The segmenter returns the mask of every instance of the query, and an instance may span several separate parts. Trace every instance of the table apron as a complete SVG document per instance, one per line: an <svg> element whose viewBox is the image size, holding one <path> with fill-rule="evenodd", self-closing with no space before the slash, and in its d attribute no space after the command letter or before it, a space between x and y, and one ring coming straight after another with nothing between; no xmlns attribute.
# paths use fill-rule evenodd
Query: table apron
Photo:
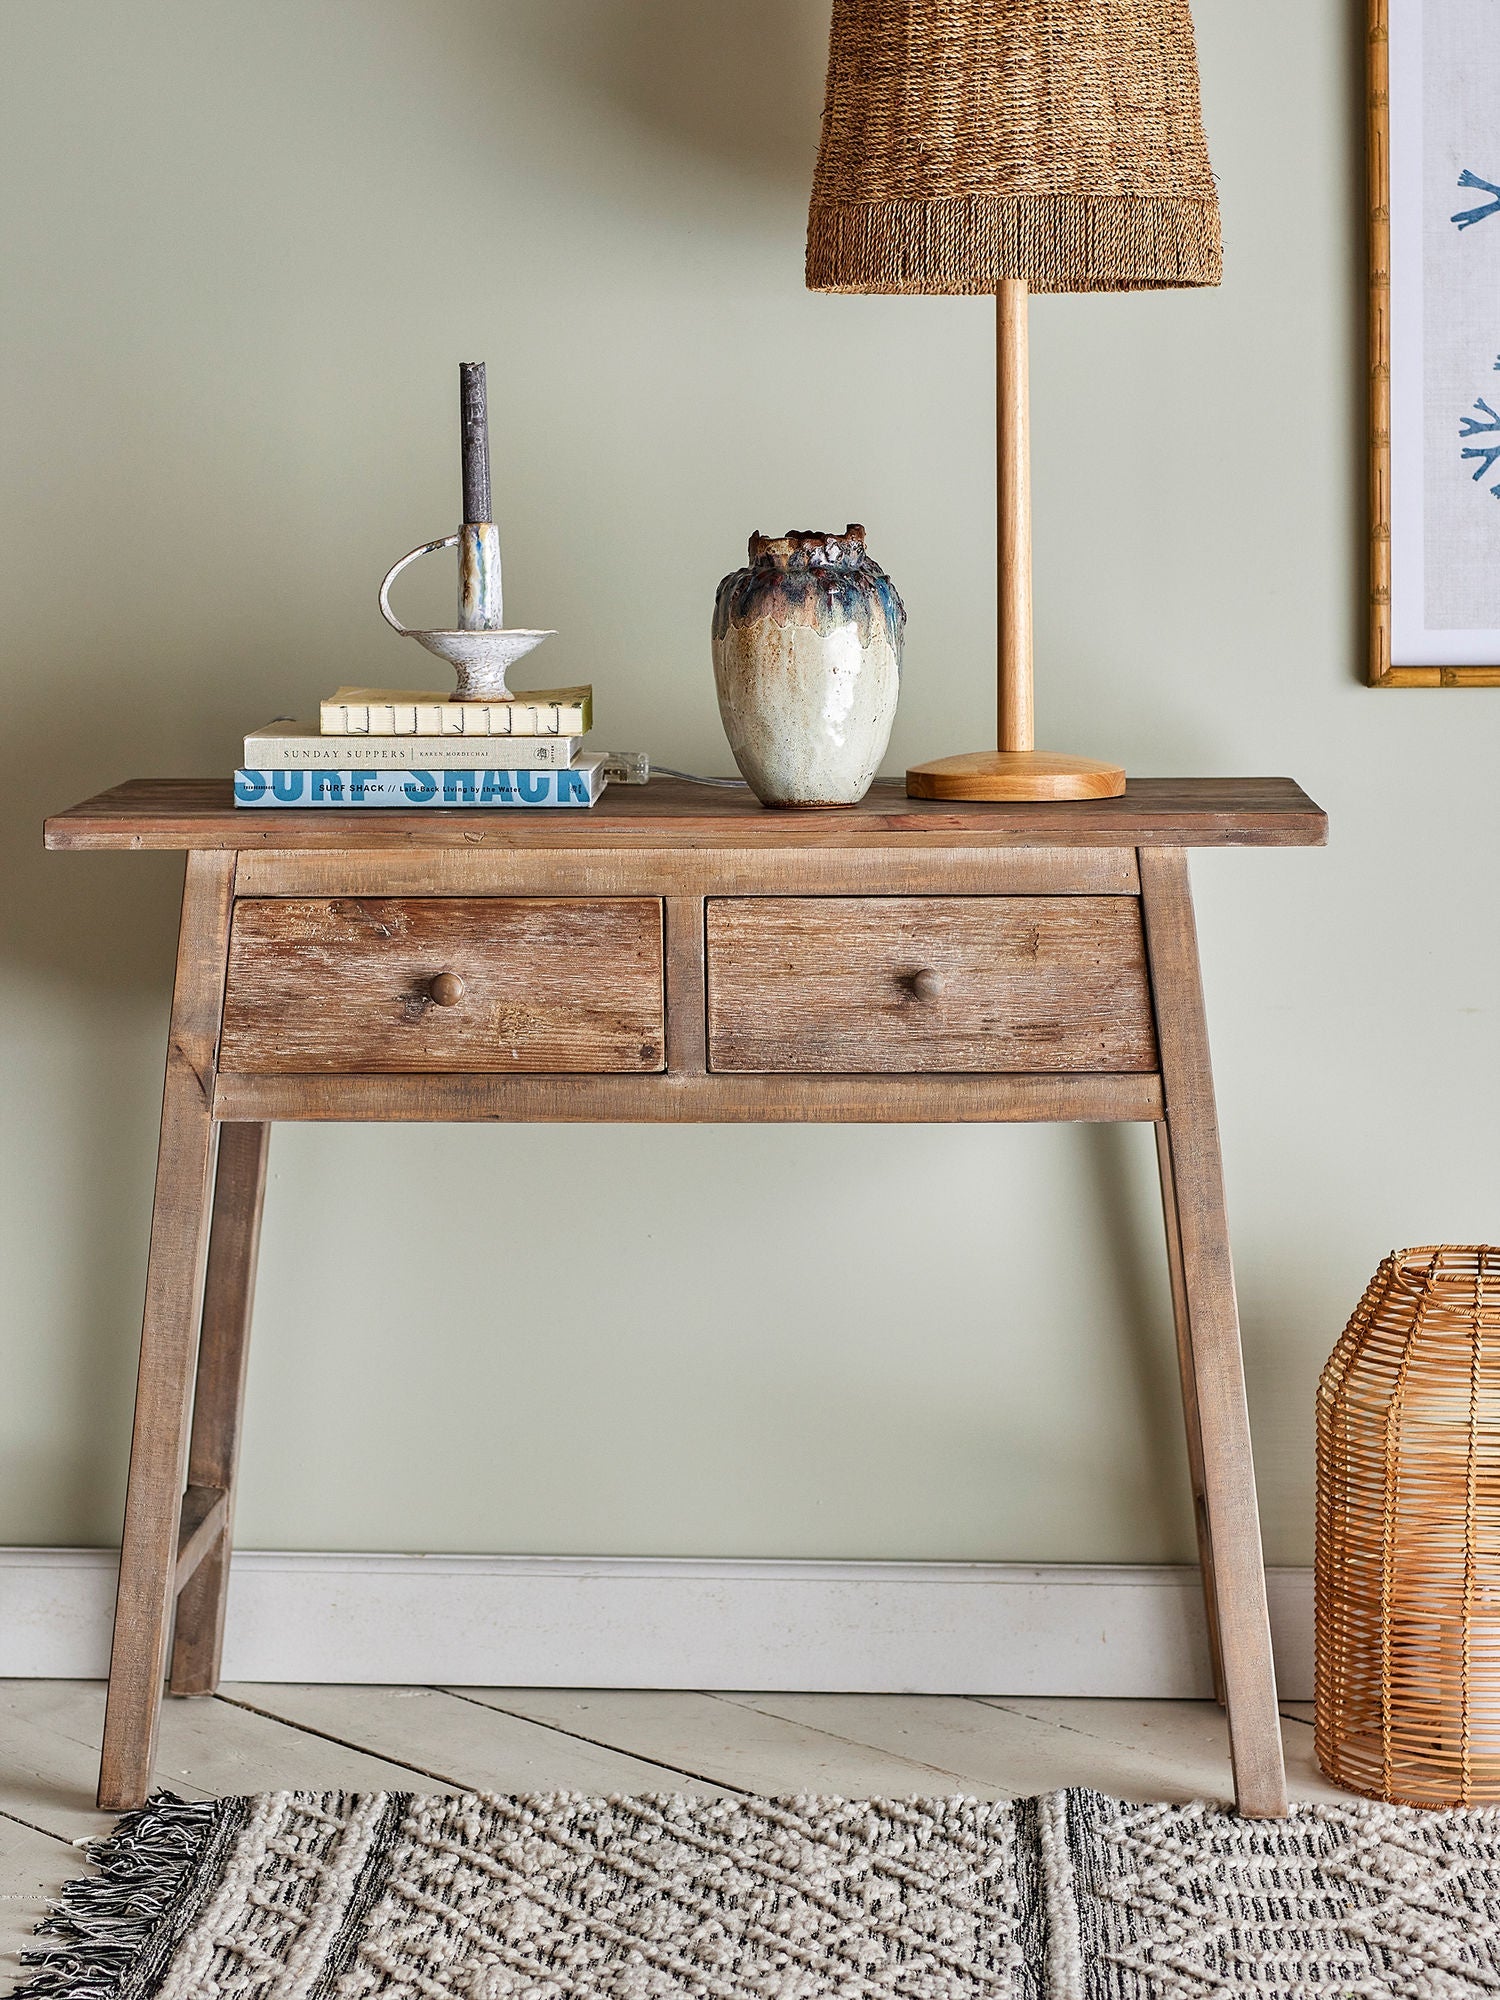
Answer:
<svg viewBox="0 0 1500 2000"><path fill-rule="evenodd" d="M748 1122L878 1123L1151 1122L1163 1117L1162 1081L1157 1073L977 1073L816 1075L500 1075L465 1073L385 1074L256 1074L220 1071L214 1088L213 1116L218 1121L743 1123Z"/></svg>
<svg viewBox="0 0 1500 2000"><path fill-rule="evenodd" d="M706 849L623 851L472 850L246 851L238 856L235 887L237 896L309 896L641 895L658 897L799 894L1139 895L1139 872L1135 849L1042 847L990 848L957 846L906 851L877 847L844 850Z"/></svg>

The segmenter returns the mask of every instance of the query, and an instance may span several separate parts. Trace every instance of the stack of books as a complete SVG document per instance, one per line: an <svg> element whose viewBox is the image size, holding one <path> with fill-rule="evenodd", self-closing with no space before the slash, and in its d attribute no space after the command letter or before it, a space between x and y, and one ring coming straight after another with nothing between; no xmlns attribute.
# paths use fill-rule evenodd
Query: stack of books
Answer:
<svg viewBox="0 0 1500 2000"><path fill-rule="evenodd" d="M243 766L235 772L234 795L237 806L270 808L347 807L586 807L595 804L605 785L603 756L583 752L583 738L592 722L592 689L586 686L522 693L503 701L455 701L437 692L342 687L321 705L319 724L278 719L245 737Z"/></svg>

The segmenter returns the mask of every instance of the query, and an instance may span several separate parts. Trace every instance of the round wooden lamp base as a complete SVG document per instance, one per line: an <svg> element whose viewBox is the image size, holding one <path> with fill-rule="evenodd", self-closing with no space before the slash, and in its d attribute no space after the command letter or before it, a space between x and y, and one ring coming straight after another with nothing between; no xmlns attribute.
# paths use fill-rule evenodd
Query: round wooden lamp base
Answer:
<svg viewBox="0 0 1500 2000"><path fill-rule="evenodd" d="M1125 770L1105 761L1054 753L989 751L951 756L912 767L906 774L906 794L920 798L990 802L1027 802L1095 799L1119 796L1125 792Z"/></svg>

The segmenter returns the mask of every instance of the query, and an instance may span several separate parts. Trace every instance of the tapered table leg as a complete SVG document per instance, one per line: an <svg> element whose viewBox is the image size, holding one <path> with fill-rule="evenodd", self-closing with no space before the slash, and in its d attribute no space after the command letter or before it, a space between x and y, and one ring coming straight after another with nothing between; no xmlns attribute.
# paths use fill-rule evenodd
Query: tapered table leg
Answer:
<svg viewBox="0 0 1500 2000"><path fill-rule="evenodd" d="M227 1123L220 1127L187 1475L188 1488L222 1496L221 1521L178 1597L168 1687L173 1695L210 1695L218 1685L232 1541L234 1490L238 1461L256 1265L268 1159L269 1123Z"/></svg>
<svg viewBox="0 0 1500 2000"><path fill-rule="evenodd" d="M121 1810L142 1803L150 1783L175 1588L214 1150L212 1095L225 976L235 863L233 851L188 854L169 1038L132 1444L98 1795L100 1808Z"/></svg>
<svg viewBox="0 0 1500 2000"><path fill-rule="evenodd" d="M1144 848L1137 853L1165 1103L1164 1189L1170 1191L1169 1241L1175 1240L1190 1365L1183 1367L1189 1431L1200 1436L1203 1501L1222 1682L1227 1710L1237 1806L1247 1816L1272 1817L1286 1813L1286 1789L1255 1484L1212 1076L1186 856L1180 849Z"/></svg>
<svg viewBox="0 0 1500 2000"><path fill-rule="evenodd" d="M1218 1620L1211 1535L1209 1531L1203 1468L1203 1451L1196 1376L1189 1327L1186 1284L1178 1226L1176 1194L1167 1128L1163 1120L1155 1128L1177 1353L1196 1534L1215 1701L1224 1705L1223 1673L1219 1647Z"/></svg>

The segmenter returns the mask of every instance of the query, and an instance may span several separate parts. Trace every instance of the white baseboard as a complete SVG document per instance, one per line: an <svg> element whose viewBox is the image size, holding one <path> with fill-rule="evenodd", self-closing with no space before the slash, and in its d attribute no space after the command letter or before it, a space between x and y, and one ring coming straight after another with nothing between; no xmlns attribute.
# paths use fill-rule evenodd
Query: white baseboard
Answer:
<svg viewBox="0 0 1500 2000"><path fill-rule="evenodd" d="M265 1553L245 1551L234 1556L224 1657L225 1679L249 1681L627 1687L1192 1698L1210 1693L1201 1596L1195 1568L1000 1564ZM117 1559L113 1551L0 1548L0 1677L100 1678L106 1671ZM1312 1583L1310 1569L1278 1569L1268 1575L1280 1689L1284 1699L1312 1698Z"/></svg>

